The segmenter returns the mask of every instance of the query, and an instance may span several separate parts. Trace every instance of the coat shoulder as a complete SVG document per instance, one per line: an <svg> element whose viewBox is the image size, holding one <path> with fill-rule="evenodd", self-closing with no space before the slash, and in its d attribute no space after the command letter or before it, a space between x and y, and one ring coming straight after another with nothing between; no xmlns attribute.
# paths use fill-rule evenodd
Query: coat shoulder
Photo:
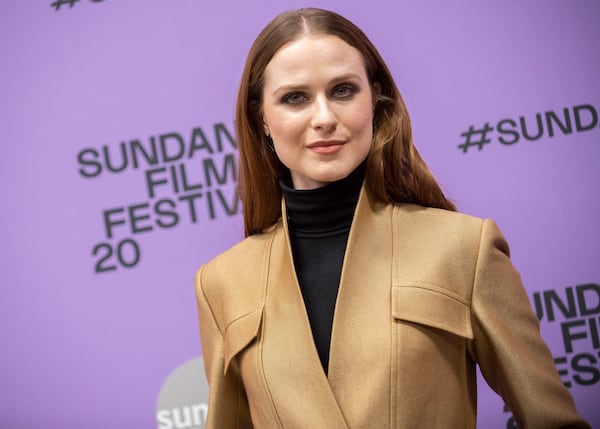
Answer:
<svg viewBox="0 0 600 429"><path fill-rule="evenodd" d="M484 227L485 219L462 213L442 209L406 204L402 204L394 207L398 214L398 219L402 222L408 223L413 227L418 228L424 239L431 239L438 241L441 237L445 240L458 240L461 245L465 245L467 241L479 243L482 231Z"/></svg>
<svg viewBox="0 0 600 429"><path fill-rule="evenodd" d="M509 246L504 236L494 220L482 218L463 213L441 209L413 206L404 210L413 213L414 219L424 231L430 233L426 237L437 241L441 238L448 243L444 247L457 249L466 247L481 250L481 246L496 248L506 255L510 256Z"/></svg>
<svg viewBox="0 0 600 429"><path fill-rule="evenodd" d="M476 268L481 261L481 255L498 251L508 257L508 245L493 221L451 211L405 204L395 206L394 236L399 244L395 262L405 267L399 274L401 283L426 285L451 292L466 302L470 301Z"/></svg>
<svg viewBox="0 0 600 429"><path fill-rule="evenodd" d="M268 249L272 236L272 231L248 237L216 256L201 268L205 271L204 275L208 278L216 280L222 278L228 279L240 276L247 276L249 271L251 272L258 268L264 261L265 253Z"/></svg>
<svg viewBox="0 0 600 429"><path fill-rule="evenodd" d="M196 274L196 293L200 299L205 299L223 326L234 320L259 308L263 305L265 284L264 277L270 251L271 243L275 230L281 226L276 226L267 232L250 236L215 257L201 267Z"/></svg>

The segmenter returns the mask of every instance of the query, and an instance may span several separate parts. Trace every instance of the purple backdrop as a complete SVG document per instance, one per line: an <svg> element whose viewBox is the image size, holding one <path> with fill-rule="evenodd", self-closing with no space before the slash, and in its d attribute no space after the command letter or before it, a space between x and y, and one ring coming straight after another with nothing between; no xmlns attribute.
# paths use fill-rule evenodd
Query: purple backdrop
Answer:
<svg viewBox="0 0 600 429"><path fill-rule="evenodd" d="M79 0L6 3L0 16L0 129L2 133L0 184L2 207L0 293L0 426L14 428L128 428L157 427L155 409L160 388L174 368L201 355L192 275L201 264L242 238L242 221L234 192L233 103L245 55L256 34L278 11L307 5L301 1L209 2L205 1ZM597 400L600 394L600 236L599 232L600 135L600 4L592 0L565 3L539 1L486 4L474 1L421 3L389 0L358 2L315 0L312 5L333 9L353 20L372 38L391 68L411 112L417 146L447 192L464 212L496 219L511 244L513 259L540 314L544 338L549 342L564 382L570 385L581 413L593 423L600 422ZM501 401L481 382L479 426L483 428L509 428Z"/></svg>

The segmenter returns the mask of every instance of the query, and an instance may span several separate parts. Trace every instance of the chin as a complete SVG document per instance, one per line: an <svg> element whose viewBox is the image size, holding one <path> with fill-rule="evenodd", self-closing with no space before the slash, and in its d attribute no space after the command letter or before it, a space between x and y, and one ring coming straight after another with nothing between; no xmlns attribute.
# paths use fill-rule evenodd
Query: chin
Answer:
<svg viewBox="0 0 600 429"><path fill-rule="evenodd" d="M314 178L315 181L323 183L323 184L335 182L343 179L347 177L354 169L350 169L348 170L328 172L318 176Z"/></svg>

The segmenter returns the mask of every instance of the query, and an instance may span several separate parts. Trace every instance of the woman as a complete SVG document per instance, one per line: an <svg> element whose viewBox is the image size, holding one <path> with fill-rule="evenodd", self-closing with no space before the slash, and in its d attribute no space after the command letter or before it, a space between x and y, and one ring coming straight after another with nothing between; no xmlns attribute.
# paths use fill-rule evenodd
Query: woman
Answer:
<svg viewBox="0 0 600 429"><path fill-rule="evenodd" d="M391 75L374 46L356 26L335 13L317 9L305 9L279 14L260 34L249 52L238 95L236 119L240 166L239 187L243 203L246 239L199 269L196 279L203 353L210 390L207 428L476 428L476 363L491 386L501 395L522 428L589 427L578 415L569 393L560 380L521 283L508 257L508 246L494 223L456 213L454 205L446 199L413 145L408 114Z"/></svg>

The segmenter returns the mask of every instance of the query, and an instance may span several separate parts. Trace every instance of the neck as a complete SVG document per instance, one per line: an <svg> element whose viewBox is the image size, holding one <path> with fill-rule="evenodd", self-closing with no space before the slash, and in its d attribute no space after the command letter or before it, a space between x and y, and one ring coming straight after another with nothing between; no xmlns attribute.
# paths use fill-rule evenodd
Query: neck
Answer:
<svg viewBox="0 0 600 429"><path fill-rule="evenodd" d="M364 162L345 178L318 188L309 190L297 190L292 188L289 180L280 180L280 185L285 200L290 230L297 234L316 234L323 235L339 233L344 230L349 230L360 191L365 175L366 166Z"/></svg>

